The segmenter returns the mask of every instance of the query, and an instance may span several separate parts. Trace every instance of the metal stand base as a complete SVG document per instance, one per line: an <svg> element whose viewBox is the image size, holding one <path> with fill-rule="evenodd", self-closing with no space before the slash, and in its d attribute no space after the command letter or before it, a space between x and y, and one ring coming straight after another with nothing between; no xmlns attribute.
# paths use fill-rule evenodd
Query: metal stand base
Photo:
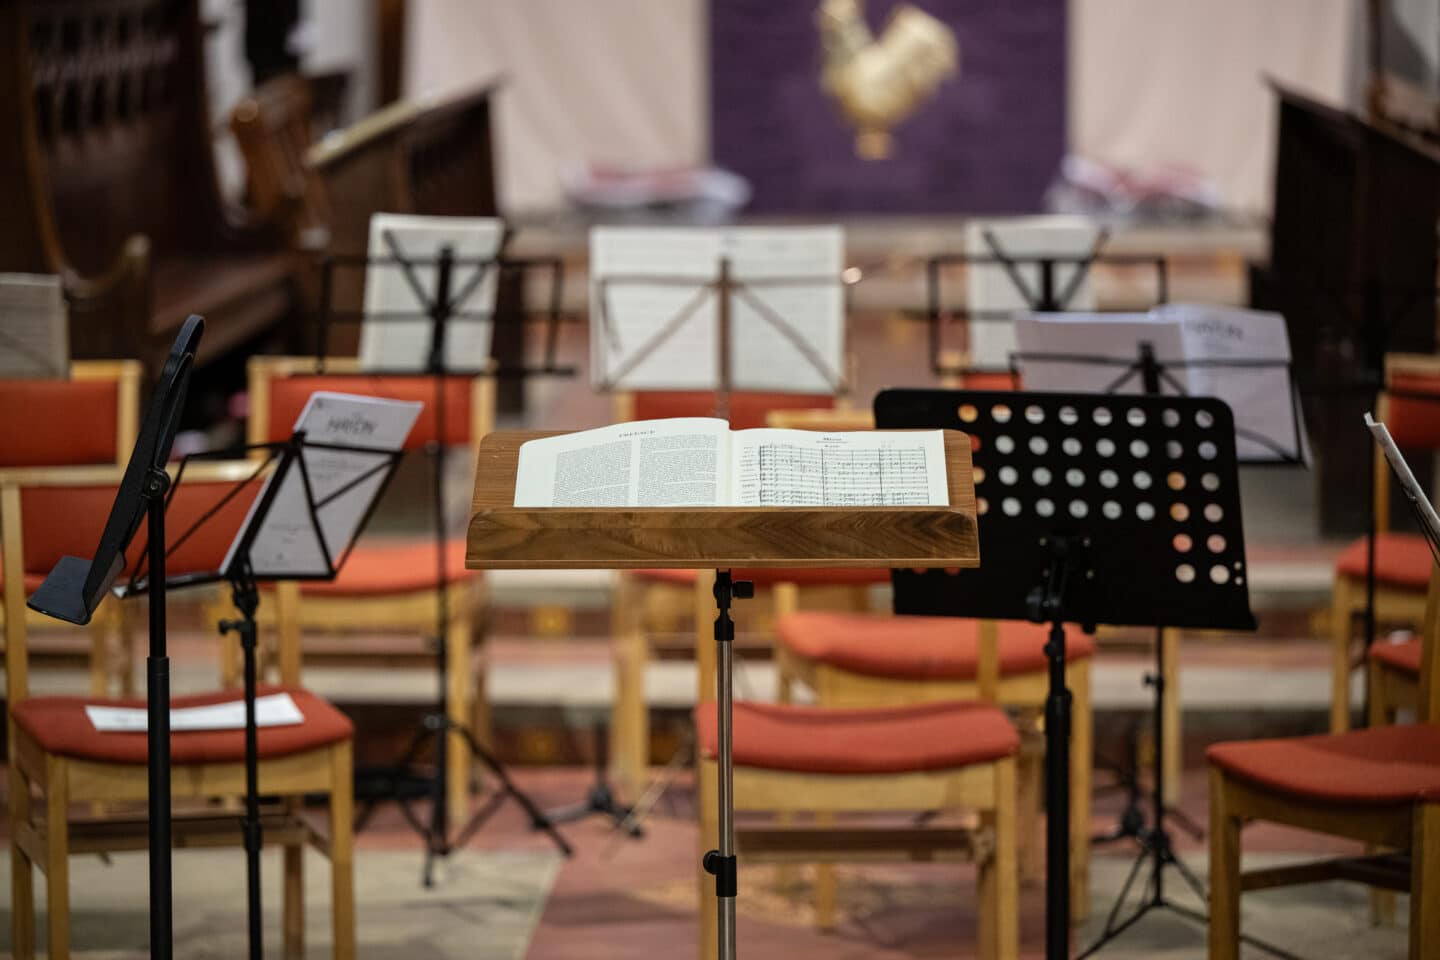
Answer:
<svg viewBox="0 0 1440 960"><path fill-rule="evenodd" d="M426 843L426 854L422 869L422 883L427 889L434 886L434 859L446 857L466 844L507 798L514 799L530 817L532 829L545 831L562 854L569 858L574 850L555 827L555 822L524 792L515 785L498 759L478 741L468 729L452 722L442 714L431 713L425 716L421 730L417 732L398 763L382 781L389 787L385 792L395 798L406 821ZM405 772L414 766L427 741L433 738L437 741L437 762L443 763L444 749L440 746L451 732L461 734L474 758L480 761L498 781L499 787L453 836L448 833L443 775L431 778L429 822L424 821L414 809L412 801L398 787L405 779ZM368 823L378 802L378 798L370 798L356 819L355 828L357 832Z"/></svg>
<svg viewBox="0 0 1440 960"><path fill-rule="evenodd" d="M551 823L561 824L575 822L593 816L602 816L608 819L615 828L635 838L643 837L643 830L631 807L620 803L608 780L608 758L605 746L606 735L603 726L597 725L594 729L595 740L592 752L594 759L594 781L581 802L545 812Z"/></svg>

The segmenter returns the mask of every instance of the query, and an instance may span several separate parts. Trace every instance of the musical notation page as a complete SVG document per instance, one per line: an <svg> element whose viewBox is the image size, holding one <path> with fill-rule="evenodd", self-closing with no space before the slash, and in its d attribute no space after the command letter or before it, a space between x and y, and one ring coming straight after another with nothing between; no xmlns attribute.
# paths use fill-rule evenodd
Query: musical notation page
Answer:
<svg viewBox="0 0 1440 960"><path fill-rule="evenodd" d="M756 429L735 432L731 437L730 503L737 506L868 506L949 505L942 431L823 433L796 430Z"/></svg>

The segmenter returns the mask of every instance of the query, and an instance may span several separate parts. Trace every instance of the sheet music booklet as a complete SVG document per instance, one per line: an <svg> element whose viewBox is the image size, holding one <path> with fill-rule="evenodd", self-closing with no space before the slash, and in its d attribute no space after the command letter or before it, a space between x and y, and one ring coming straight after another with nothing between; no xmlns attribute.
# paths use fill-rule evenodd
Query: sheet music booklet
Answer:
<svg viewBox="0 0 1440 960"><path fill-rule="evenodd" d="M330 575L327 557L336 562L356 536L388 474L387 464L404 444L424 404L323 391L312 394L295 425L296 431L304 430L306 444L301 453L309 483L309 494L297 463L289 469L250 547L251 568L256 579ZM268 476L221 564L220 573L227 575L255 518L255 513L275 477ZM331 444L374 449L375 453L317 448L307 444ZM323 546L317 538L311 518L310 495L314 498Z"/></svg>
<svg viewBox="0 0 1440 960"><path fill-rule="evenodd" d="M732 431L725 420L706 418L672 418L628 423L526 442L519 451L515 507L641 507L949 505L943 431L870 431L830 433L766 428Z"/></svg>

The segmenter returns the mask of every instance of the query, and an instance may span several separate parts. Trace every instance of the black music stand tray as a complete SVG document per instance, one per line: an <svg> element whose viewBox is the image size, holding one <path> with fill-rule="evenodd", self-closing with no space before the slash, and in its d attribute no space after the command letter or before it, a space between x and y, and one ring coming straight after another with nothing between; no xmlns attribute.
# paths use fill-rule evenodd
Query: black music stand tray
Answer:
<svg viewBox="0 0 1440 960"><path fill-rule="evenodd" d="M944 428L964 430L974 438L977 508L986 558L983 567L956 572L895 570L893 575L896 613L1049 622L1049 692L1046 703L1046 773L1047 851L1046 958L1060 960L1069 954L1069 767L1070 693L1065 687L1064 623L1078 623L1088 631L1100 624L1251 630L1257 625L1249 608L1232 413L1215 398L1123 396L934 390L886 390L874 403L877 428ZM1153 857L1152 896L1117 928L1113 923L1124 894L1107 924L1107 938L1127 928L1152 907L1166 907L1198 920L1204 918L1164 897L1161 866L1174 863L1204 900L1203 886L1175 857L1162 830L1154 830L1126 882L1126 893L1144 861Z"/></svg>
<svg viewBox="0 0 1440 960"><path fill-rule="evenodd" d="M205 326L202 317L192 315L186 320L165 362L93 559L64 556L28 601L28 607L46 615L75 624L86 625L125 564L124 554L144 517L147 521L150 567L164 574L165 498L171 480L165 469L186 397L194 359ZM170 669L166 648L166 593L163 587L152 592L149 601L147 676L148 857L149 865L150 949L152 960L170 960L173 954L169 692Z"/></svg>
<svg viewBox="0 0 1440 960"><path fill-rule="evenodd" d="M525 808L534 829L546 831L567 857L573 850L555 828L556 819L546 814L510 780L498 758L468 728L450 719L445 702L450 667L445 640L451 617L445 585L449 582L445 515L444 446L448 411L446 381L449 376L487 376L574 375L574 368L556 365L564 264L557 258L456 257L453 247L443 243L433 257L406 256L392 232L381 231L389 256L328 256L323 264L321 307L317 344L317 368L325 373L328 333L331 323L422 323L430 326L429 350L421 368L365 369L354 376L425 376L434 383L435 441L428 449L432 466L433 533L437 560L436 662L440 703L426 716L397 763L378 775L378 789L367 797L355 826L364 829L381 795L395 798L408 824L424 839L426 850L421 874L424 887L433 887L433 862L464 846L484 824L506 796L512 796ZM492 271L523 271L533 266L549 270L551 282L543 364L539 367L457 369L447 364L446 337L448 325L459 322L500 322L497 314L457 309ZM334 269L338 266L398 266L417 303L415 311L388 313L333 310ZM448 825L447 772L448 736L458 733L473 756L496 774L502 788L452 836ZM410 797L400 785L419 779L431 802L429 823L423 823L410 807ZM435 774L421 778L411 773L427 742L434 740ZM434 290L428 290L416 268L435 267ZM461 283L457 276L458 268L470 267L474 271ZM619 823L628 811L616 810L613 815Z"/></svg>

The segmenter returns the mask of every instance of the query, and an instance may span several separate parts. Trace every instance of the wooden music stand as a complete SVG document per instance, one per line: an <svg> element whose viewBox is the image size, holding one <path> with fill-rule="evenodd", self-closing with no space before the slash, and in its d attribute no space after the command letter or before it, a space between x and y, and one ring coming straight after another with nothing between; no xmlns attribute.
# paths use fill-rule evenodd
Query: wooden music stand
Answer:
<svg viewBox="0 0 1440 960"><path fill-rule="evenodd" d="M515 432L490 433L480 443L465 566L471 569L605 569L666 568L715 570L716 699L718 706L719 835L717 848L704 856L705 869L716 876L720 958L735 958L735 898L737 893L732 784L732 600L753 596L753 583L731 581L731 568L971 568L980 566L969 438L958 430L944 433L949 506L905 506L806 508L775 507L645 508L514 508L519 446L555 432ZM701 689L700 700L707 703L713 691Z"/></svg>

